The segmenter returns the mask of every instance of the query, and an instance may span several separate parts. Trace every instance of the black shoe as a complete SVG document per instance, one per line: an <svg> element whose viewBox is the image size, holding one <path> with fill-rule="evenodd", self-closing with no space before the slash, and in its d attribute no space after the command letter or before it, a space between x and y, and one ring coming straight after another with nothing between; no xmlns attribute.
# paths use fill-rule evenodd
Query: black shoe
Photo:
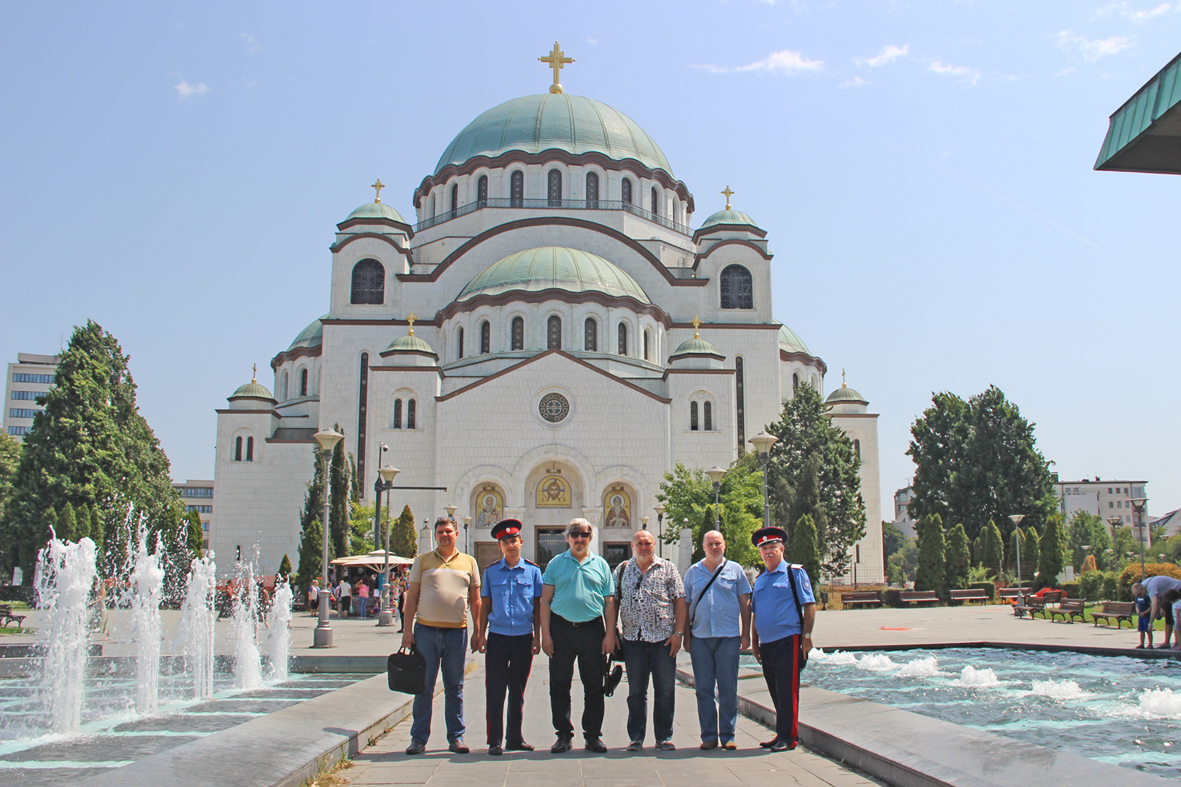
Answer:
<svg viewBox="0 0 1181 787"><path fill-rule="evenodd" d="M504 754L504 749L498 744L489 745L488 754L494 756L500 756Z"/></svg>
<svg viewBox="0 0 1181 787"><path fill-rule="evenodd" d="M466 754L470 753L470 749L465 745L462 738L460 738L453 741L449 744L448 750L453 753L462 754Z"/></svg>
<svg viewBox="0 0 1181 787"><path fill-rule="evenodd" d="M408 755L415 755L422 754L425 750L425 742L417 740L412 740L410 745L405 752Z"/></svg>
<svg viewBox="0 0 1181 787"><path fill-rule="evenodd" d="M778 736L768 741L762 742L759 745L760 747L768 749L777 744L779 740Z"/></svg>
<svg viewBox="0 0 1181 787"><path fill-rule="evenodd" d="M572 736L564 735L559 735L557 739L550 749L551 753L557 754L569 751L572 747Z"/></svg>
<svg viewBox="0 0 1181 787"><path fill-rule="evenodd" d="M779 752L793 750L798 746L795 742L779 739L774 742L771 746L767 747L770 752Z"/></svg>
<svg viewBox="0 0 1181 787"><path fill-rule="evenodd" d="M585 750L595 753L606 753L608 750L606 746L602 743L601 737L586 737Z"/></svg>
<svg viewBox="0 0 1181 787"><path fill-rule="evenodd" d="M505 751L534 751L536 747L526 742L522 741L514 744L508 744L504 747Z"/></svg>

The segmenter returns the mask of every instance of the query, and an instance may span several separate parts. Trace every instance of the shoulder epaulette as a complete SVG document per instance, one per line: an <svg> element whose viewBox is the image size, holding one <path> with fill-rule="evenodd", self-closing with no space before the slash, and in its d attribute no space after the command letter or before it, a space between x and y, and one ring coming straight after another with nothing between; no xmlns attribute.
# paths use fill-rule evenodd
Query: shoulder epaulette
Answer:
<svg viewBox="0 0 1181 787"><path fill-rule="evenodd" d="M523 558L521 559L525 562L535 566L536 567L541 568L538 564L533 561L528 559L529 558Z"/></svg>
<svg viewBox="0 0 1181 787"><path fill-rule="evenodd" d="M794 564L790 563L788 564L789 568L799 570L803 570L804 568L803 564Z"/></svg>

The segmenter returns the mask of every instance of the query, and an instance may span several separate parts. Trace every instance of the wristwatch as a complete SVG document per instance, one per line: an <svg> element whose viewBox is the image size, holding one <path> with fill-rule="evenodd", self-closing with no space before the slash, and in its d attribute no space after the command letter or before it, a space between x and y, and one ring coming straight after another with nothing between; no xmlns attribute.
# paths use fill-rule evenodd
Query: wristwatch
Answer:
<svg viewBox="0 0 1181 787"><path fill-rule="evenodd" d="M680 637L681 637L683 640L684 636L683 632L679 631L675 631L674 630L673 635Z"/></svg>

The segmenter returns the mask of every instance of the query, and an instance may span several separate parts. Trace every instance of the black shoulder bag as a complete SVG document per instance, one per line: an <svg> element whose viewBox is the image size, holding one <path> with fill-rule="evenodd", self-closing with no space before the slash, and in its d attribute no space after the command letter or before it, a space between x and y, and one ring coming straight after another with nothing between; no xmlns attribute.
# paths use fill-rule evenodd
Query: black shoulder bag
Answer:
<svg viewBox="0 0 1181 787"><path fill-rule="evenodd" d="M714 573L693 604L689 614L689 618L683 638L683 643L689 644L692 634L692 629L695 619L696 610L702 600L714 582L727 565L728 560L724 559L722 563Z"/></svg>
<svg viewBox="0 0 1181 787"><path fill-rule="evenodd" d="M413 695L419 694L425 691L426 668L425 657L412 645L409 649L403 648L389 656L387 661L388 683L390 690Z"/></svg>
<svg viewBox="0 0 1181 787"><path fill-rule="evenodd" d="M802 613L802 609L794 577L793 565L789 563L787 568L787 572L794 602L801 628L801 632L799 652L798 658L799 662L799 669L801 673L806 666L808 657L808 653L803 649L803 641L802 630L804 623L804 619Z"/></svg>

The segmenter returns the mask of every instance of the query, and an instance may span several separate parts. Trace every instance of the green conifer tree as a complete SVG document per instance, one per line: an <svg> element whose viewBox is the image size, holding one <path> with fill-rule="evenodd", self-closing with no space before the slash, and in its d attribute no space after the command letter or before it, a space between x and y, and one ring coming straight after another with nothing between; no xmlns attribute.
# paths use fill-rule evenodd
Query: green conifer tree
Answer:
<svg viewBox="0 0 1181 787"><path fill-rule="evenodd" d="M38 550L44 546L48 541L52 537L57 533L58 527L58 516L56 511L51 506L45 510L41 520L41 527L39 531L43 536L39 543Z"/></svg>
<svg viewBox="0 0 1181 787"><path fill-rule="evenodd" d="M60 508L56 530L59 538L64 541L73 541L77 540L75 533L76 527L76 516L74 507L68 501Z"/></svg>
<svg viewBox="0 0 1181 787"><path fill-rule="evenodd" d="M186 513L184 519L184 538L187 551L186 562L200 558L204 547L204 531L198 511L193 510Z"/></svg>
<svg viewBox="0 0 1181 787"><path fill-rule="evenodd" d="M302 588L308 588L313 579L321 578L322 558L322 526L319 519L313 519L303 531L299 551L299 567L296 576L296 584Z"/></svg>
<svg viewBox="0 0 1181 787"><path fill-rule="evenodd" d="M967 587L971 562L970 558L968 538L964 526L959 522L949 533L946 546L947 582L947 587L963 589Z"/></svg>
<svg viewBox="0 0 1181 787"><path fill-rule="evenodd" d="M1048 518L1041 536L1039 547L1040 552L1038 566L1039 582L1046 586L1055 586L1058 576L1063 570L1065 562L1065 540L1062 525L1062 514L1055 513Z"/></svg>
<svg viewBox="0 0 1181 787"><path fill-rule="evenodd" d="M802 565L807 572L814 591L819 587L821 567L821 559L816 528L812 517L808 514L803 514L796 523L787 553L789 562Z"/></svg>
<svg viewBox="0 0 1181 787"><path fill-rule="evenodd" d="M1023 582L1027 582L1032 580L1040 562L1040 553L1039 536L1035 528L1031 526L1023 530L1024 537L1022 543L1022 564Z"/></svg>
<svg viewBox="0 0 1181 787"><path fill-rule="evenodd" d="M996 572L998 576L1003 572L1004 550L1003 540L999 528L991 519L982 529L981 565Z"/></svg>
<svg viewBox="0 0 1181 787"><path fill-rule="evenodd" d="M405 505L400 515L392 527L391 534L391 553L402 557L413 558L418 554L418 541L414 516L409 506Z"/></svg>
<svg viewBox="0 0 1181 787"><path fill-rule="evenodd" d="M284 553L277 572L277 579L288 579L289 581L292 571L292 566L290 561L288 555Z"/></svg>
<svg viewBox="0 0 1181 787"><path fill-rule="evenodd" d="M76 515L74 529L73 531L75 540L79 541L84 538L90 537L91 523L89 507L84 502L76 510Z"/></svg>
<svg viewBox="0 0 1181 787"><path fill-rule="evenodd" d="M915 580L915 590L933 590L942 597L946 595L946 583L945 558L946 546L941 517L936 514L924 517L917 525L918 551L918 563Z"/></svg>
<svg viewBox="0 0 1181 787"><path fill-rule="evenodd" d="M351 485L348 460L344 451L344 440L340 440L334 450L329 474L330 494L330 514L329 518L331 546L336 557L346 557L351 555ZM333 427L340 433L339 423Z"/></svg>
<svg viewBox="0 0 1181 787"><path fill-rule="evenodd" d="M95 544L96 550L98 571L100 576L106 576L105 571L104 530L102 520L97 506L90 507L90 527L89 536Z"/></svg>

